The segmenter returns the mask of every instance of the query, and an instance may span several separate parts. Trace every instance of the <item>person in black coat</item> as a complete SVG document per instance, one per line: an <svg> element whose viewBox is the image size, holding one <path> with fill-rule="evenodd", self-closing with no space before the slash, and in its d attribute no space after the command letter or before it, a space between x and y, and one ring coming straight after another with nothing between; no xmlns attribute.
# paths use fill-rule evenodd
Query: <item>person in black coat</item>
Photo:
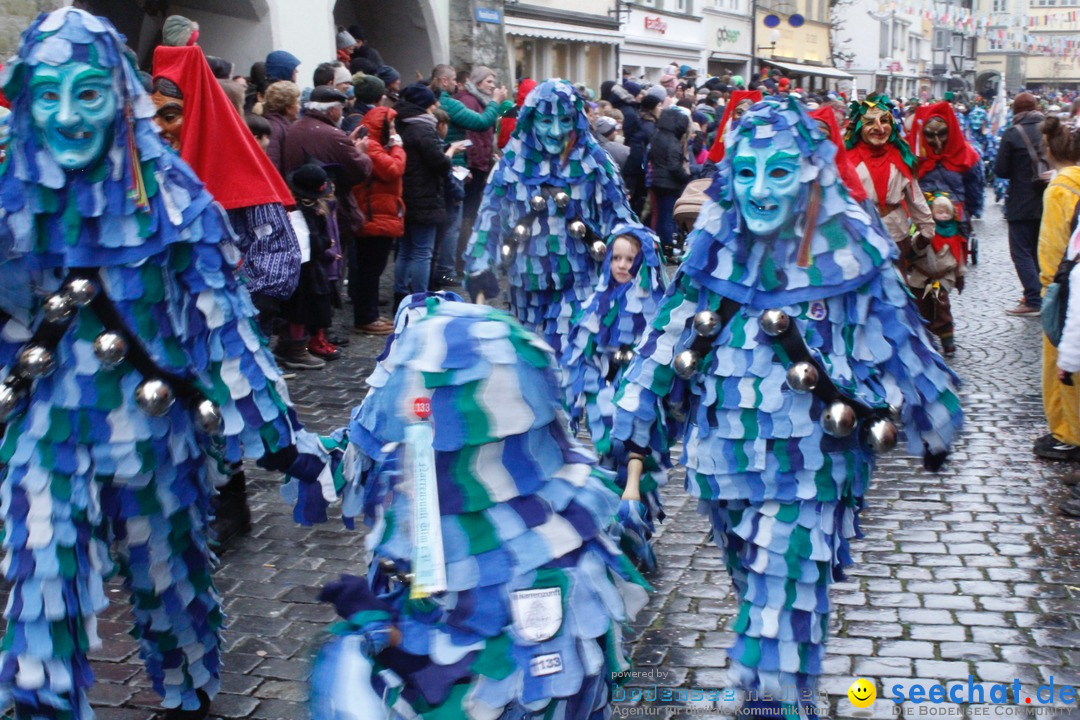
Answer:
<svg viewBox="0 0 1080 720"><path fill-rule="evenodd" d="M1005 205L1005 215L1008 225L1010 253L1024 292L1024 301L1005 311L1011 315L1026 315L1038 313L1041 303L1041 287L1037 249L1042 207L1042 191L1033 181L1036 172L1027 143L1023 140L1025 135L1035 154L1040 154L1041 137L1039 128L1045 116L1039 112L1036 97L1027 92L1018 94L1013 102L1013 124L1003 133L993 170L997 177L1010 180Z"/></svg>
<svg viewBox="0 0 1080 720"><path fill-rule="evenodd" d="M675 202L682 193L691 178L686 166L686 152L685 141L690 119L681 109L670 108L663 111L658 119L656 132L651 141L648 158L651 165L651 185L656 201L656 230L666 254L670 254L674 244L673 236L675 228L673 216Z"/></svg>
<svg viewBox="0 0 1080 720"><path fill-rule="evenodd" d="M637 111L638 99L642 91L639 85L630 80L620 85L612 85L610 97L611 105L623 113L623 130L624 142L630 149L629 156L623 168L623 179L630 197L631 209L640 216L645 202L645 182L644 165L646 140L642 132L640 119Z"/></svg>
<svg viewBox="0 0 1080 720"><path fill-rule="evenodd" d="M399 240L395 268L395 307L405 295L428 290L432 258L438 226L446 220L444 183L451 168L451 156L459 149L456 145L444 151L436 127L437 122L433 112L437 105L437 100L433 92L424 84L418 83L407 87L401 92L401 100L394 106L397 113L396 124L406 155L406 166L403 182L402 199L405 205L405 219L404 236Z"/></svg>

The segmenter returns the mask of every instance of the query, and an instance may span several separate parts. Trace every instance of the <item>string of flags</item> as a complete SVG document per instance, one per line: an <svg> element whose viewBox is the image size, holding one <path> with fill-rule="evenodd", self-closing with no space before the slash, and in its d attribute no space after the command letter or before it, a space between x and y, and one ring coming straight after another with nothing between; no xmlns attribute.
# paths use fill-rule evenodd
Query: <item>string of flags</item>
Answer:
<svg viewBox="0 0 1080 720"><path fill-rule="evenodd" d="M884 0L878 4L880 13L893 13L919 17L942 29L969 37L977 36L989 40L993 50L1020 50L1034 54L1052 54L1058 58L1080 62L1080 10L1063 10L1027 17L1006 13L976 13L969 9L941 5L932 0ZM1049 35L1044 33L1064 31L1062 35Z"/></svg>

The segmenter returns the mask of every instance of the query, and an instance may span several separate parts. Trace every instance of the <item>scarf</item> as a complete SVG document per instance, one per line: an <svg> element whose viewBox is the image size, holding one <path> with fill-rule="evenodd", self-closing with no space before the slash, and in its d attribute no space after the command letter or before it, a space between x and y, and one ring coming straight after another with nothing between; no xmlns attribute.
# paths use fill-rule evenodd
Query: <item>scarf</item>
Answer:
<svg viewBox="0 0 1080 720"><path fill-rule="evenodd" d="M482 93L470 79L464 83L464 88L466 92L474 97L480 104L482 109L486 109L487 107L493 100L492 96Z"/></svg>
<svg viewBox="0 0 1080 720"><path fill-rule="evenodd" d="M905 161L900 151L895 145L888 143L881 149L875 149L861 140L848 150L852 164L856 167L861 163L865 165L873 182L878 204L879 210L883 211L885 207L891 166L895 166L906 179L912 180L912 170Z"/></svg>

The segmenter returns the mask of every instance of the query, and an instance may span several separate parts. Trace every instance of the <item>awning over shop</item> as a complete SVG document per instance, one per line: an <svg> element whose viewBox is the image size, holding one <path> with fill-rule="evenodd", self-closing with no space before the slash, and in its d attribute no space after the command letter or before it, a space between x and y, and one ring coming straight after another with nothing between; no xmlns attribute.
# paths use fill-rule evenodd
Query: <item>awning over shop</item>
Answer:
<svg viewBox="0 0 1080 720"><path fill-rule="evenodd" d="M812 75L822 77L838 79L850 79L854 76L849 73L835 68L788 62L781 62L759 57L757 61L774 66L798 75Z"/></svg>
<svg viewBox="0 0 1080 720"><path fill-rule="evenodd" d="M538 19L517 17L507 14L505 18L504 28L506 34L522 37L529 37L599 44L619 45L621 39L620 35L605 29L597 29Z"/></svg>

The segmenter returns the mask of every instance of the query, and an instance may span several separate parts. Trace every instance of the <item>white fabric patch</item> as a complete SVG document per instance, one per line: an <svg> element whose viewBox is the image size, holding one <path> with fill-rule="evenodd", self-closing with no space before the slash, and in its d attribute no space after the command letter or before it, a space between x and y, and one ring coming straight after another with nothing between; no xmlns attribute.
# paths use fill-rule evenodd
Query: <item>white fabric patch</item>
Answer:
<svg viewBox="0 0 1080 720"><path fill-rule="evenodd" d="M533 642L543 642L554 636L562 625L563 615L562 590L558 587L514 591L511 596L511 608L515 630L523 639ZM552 673L561 670L561 665Z"/></svg>

